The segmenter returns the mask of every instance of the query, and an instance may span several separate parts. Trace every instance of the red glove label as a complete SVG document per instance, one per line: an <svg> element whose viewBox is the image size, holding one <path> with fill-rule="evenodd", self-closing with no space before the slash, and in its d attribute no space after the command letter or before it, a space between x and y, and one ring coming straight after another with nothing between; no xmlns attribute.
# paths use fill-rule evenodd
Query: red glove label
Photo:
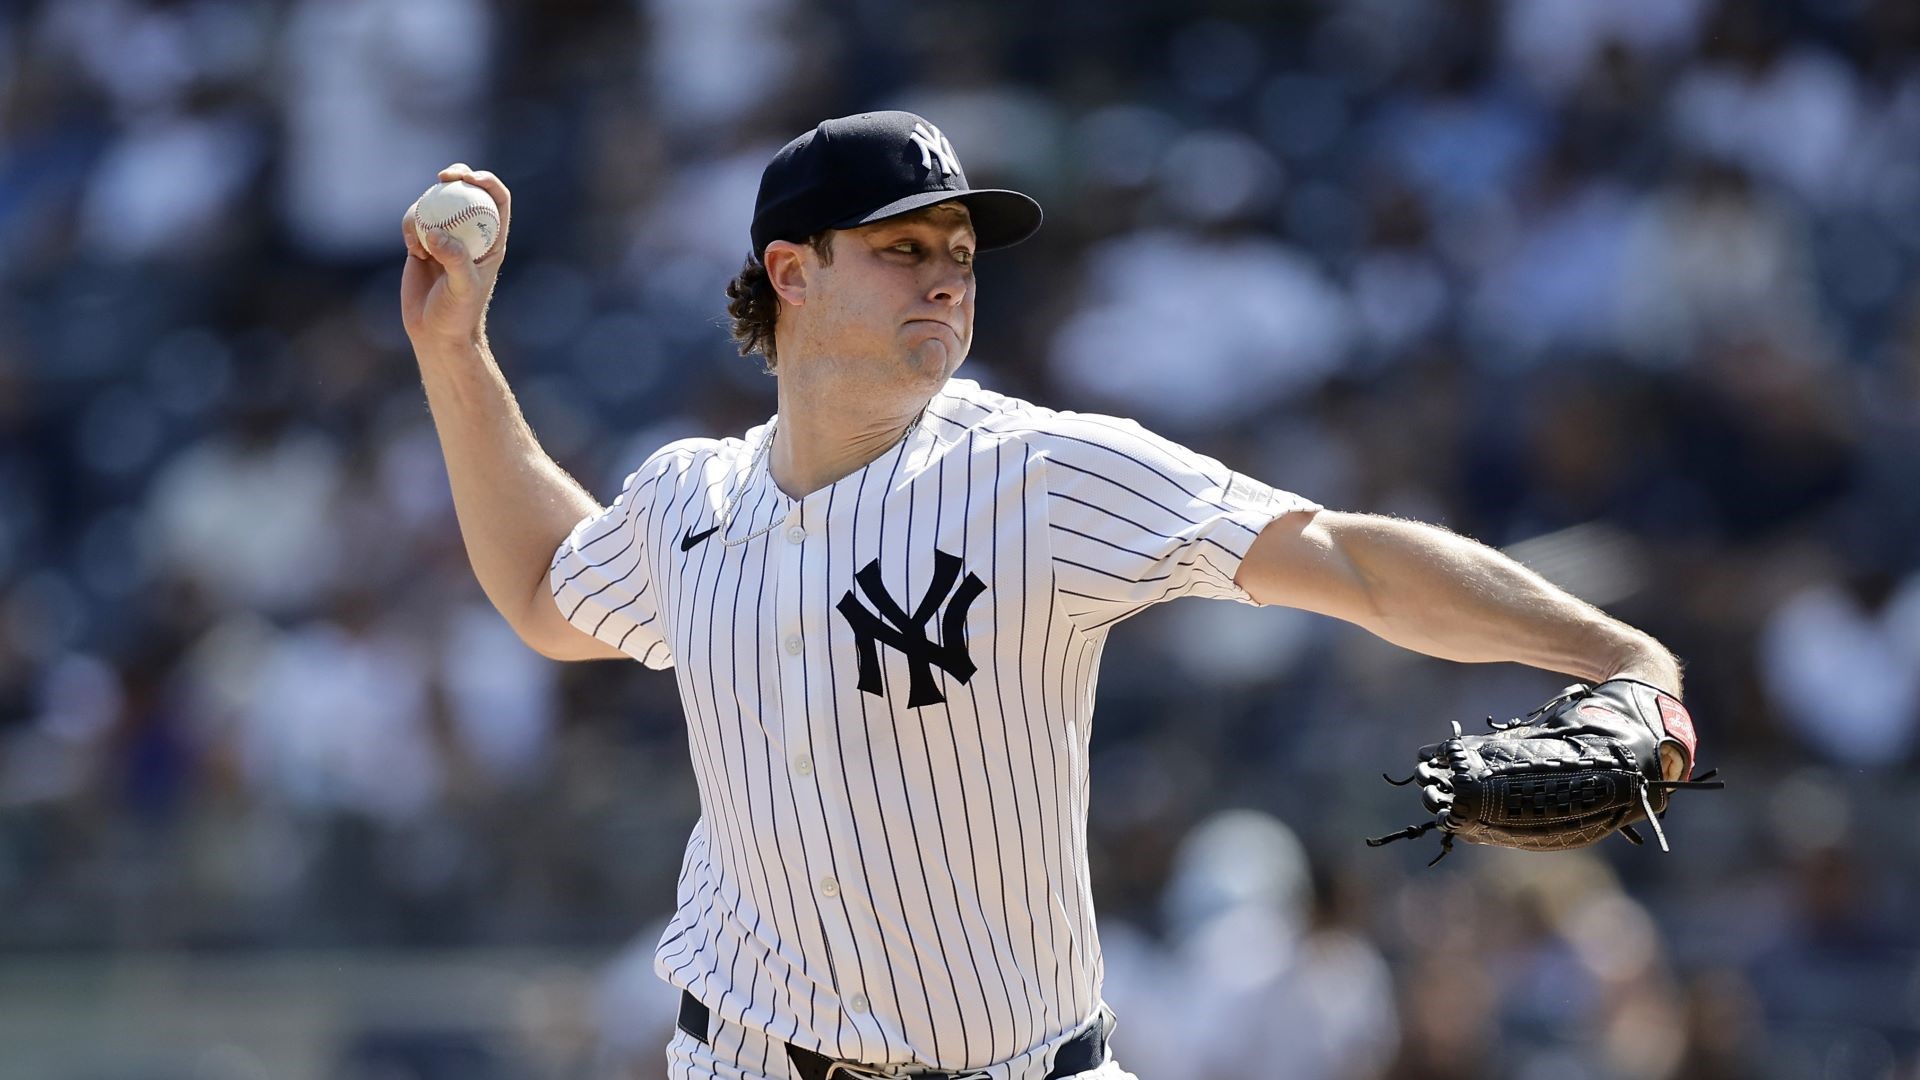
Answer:
<svg viewBox="0 0 1920 1080"><path fill-rule="evenodd" d="M1657 697L1662 722L1667 734L1685 745L1689 763L1696 759L1697 737L1689 712L1676 700L1663 694Z"/></svg>

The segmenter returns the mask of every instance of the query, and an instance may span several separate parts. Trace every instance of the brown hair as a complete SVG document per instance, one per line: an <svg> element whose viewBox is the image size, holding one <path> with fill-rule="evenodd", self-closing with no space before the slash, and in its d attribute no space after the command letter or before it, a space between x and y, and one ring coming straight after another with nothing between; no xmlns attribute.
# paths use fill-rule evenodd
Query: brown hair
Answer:
<svg viewBox="0 0 1920 1080"><path fill-rule="evenodd" d="M738 274L725 288L729 300L727 311L731 319L730 333L742 356L758 354L763 358L764 371L773 374L777 364L775 330L779 309L779 298L759 257L749 256ZM804 242L816 252L823 263L832 263L831 229L807 238Z"/></svg>

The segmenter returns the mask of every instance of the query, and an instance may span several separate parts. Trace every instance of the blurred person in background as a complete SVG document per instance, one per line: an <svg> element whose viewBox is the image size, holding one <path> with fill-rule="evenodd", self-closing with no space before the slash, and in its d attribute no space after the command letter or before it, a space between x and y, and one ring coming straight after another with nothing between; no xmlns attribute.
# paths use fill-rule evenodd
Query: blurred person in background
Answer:
<svg viewBox="0 0 1920 1080"><path fill-rule="evenodd" d="M1242 810L1220 812L1198 823L1182 840L1164 896L1166 943L1161 947L1131 928L1121 931L1129 940L1116 951L1104 935L1107 996L1123 1020L1115 1039L1131 1066L1144 1077L1204 1076L1221 1080L1370 1080L1382 1075L1398 1044L1398 1023L1390 971L1378 950L1331 906L1333 882L1315 873L1300 842L1282 822L1263 812Z"/></svg>
<svg viewBox="0 0 1920 1080"><path fill-rule="evenodd" d="M296 248L321 263L362 264L379 257L390 235L382 209L413 195L414 180L482 139L489 111L482 105L495 13L480 0L413 0L399 5L370 0L295 0L287 15L276 66L282 73L284 183L278 187L276 208Z"/></svg>
<svg viewBox="0 0 1920 1080"><path fill-rule="evenodd" d="M1552 859L1514 858L1502 851L1474 876L1429 883L1410 889L1402 899L1402 920L1424 911L1437 928L1407 935L1401 999L1407 1022L1400 1052L1386 1075L1397 1080L1465 1080L1470 1076L1634 1078L1638 1080L1680 1080L1687 1060L1717 1053L1711 1044L1700 1046L1655 925L1643 906L1626 894L1611 871L1589 851Z"/></svg>

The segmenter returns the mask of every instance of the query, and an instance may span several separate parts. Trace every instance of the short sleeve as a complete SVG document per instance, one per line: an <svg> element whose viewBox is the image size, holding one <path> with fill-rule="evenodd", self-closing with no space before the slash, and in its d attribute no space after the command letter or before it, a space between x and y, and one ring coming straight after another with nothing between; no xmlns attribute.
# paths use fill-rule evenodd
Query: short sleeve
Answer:
<svg viewBox="0 0 1920 1080"><path fill-rule="evenodd" d="M654 585L650 549L656 507L672 490L684 464L684 455L662 451L652 456L623 482L622 492L610 507L581 521L559 546L549 573L549 585L558 608L570 624L656 670L674 666L659 616L658 592Z"/></svg>
<svg viewBox="0 0 1920 1080"><path fill-rule="evenodd" d="M1275 518L1294 511L1322 509L1317 503L1234 472L1217 460L1150 433L1134 421L1090 414L1058 413L1047 417L1029 445L1045 457L1050 548L1062 609L1087 629L1111 624L1160 602L1191 595L1255 602L1234 582L1239 567L1258 534Z"/></svg>

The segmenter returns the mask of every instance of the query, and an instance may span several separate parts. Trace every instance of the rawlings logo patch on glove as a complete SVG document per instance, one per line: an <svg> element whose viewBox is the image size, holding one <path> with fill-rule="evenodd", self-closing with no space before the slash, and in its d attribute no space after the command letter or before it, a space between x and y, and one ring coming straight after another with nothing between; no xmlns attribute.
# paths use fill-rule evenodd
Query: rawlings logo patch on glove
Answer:
<svg viewBox="0 0 1920 1080"><path fill-rule="evenodd" d="M1668 845L1659 821L1675 789L1723 788L1711 772L1689 780L1698 740L1686 708L1673 696L1649 684L1624 677L1593 685L1575 684L1524 717L1499 725L1489 718L1490 733L1468 736L1454 723L1454 738L1421 748L1415 774L1403 780L1386 779L1397 787L1419 781L1423 804L1435 819L1366 842L1370 847L1421 836L1437 827L1443 834L1441 851L1429 865L1450 853L1454 840L1527 850L1563 850L1590 845L1618 830L1636 845L1642 841L1632 824L1645 819L1666 851ZM1677 779L1667 779L1662 772L1662 746L1682 762Z"/></svg>

